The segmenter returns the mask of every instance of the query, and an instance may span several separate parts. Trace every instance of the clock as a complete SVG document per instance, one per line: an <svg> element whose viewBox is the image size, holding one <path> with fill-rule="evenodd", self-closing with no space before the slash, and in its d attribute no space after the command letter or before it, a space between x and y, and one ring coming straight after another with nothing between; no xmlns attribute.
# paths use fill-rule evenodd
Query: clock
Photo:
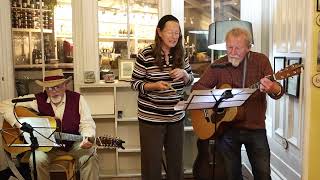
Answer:
<svg viewBox="0 0 320 180"><path fill-rule="evenodd" d="M320 86L320 73L319 73L315 75L314 75L312 79L312 82L314 86L319 88Z"/></svg>
<svg viewBox="0 0 320 180"><path fill-rule="evenodd" d="M316 18L316 23L319 27L320 25L320 14L318 14Z"/></svg>

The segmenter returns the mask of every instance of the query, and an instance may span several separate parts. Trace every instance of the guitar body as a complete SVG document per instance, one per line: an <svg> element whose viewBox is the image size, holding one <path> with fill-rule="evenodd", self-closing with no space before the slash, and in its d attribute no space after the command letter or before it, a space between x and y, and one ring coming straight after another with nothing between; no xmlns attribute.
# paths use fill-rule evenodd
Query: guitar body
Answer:
<svg viewBox="0 0 320 180"><path fill-rule="evenodd" d="M222 123L229 122L233 121L237 114L238 110L235 106L231 108L225 108L224 107L223 112L214 112L210 109L206 110L208 112L209 122L207 119L205 115L205 110L191 110L191 113L190 111L192 122L193 130L198 137L203 140L208 139L213 136L216 135L216 131L218 132L219 128ZM214 117L213 122L211 122L210 117Z"/></svg>
<svg viewBox="0 0 320 180"><path fill-rule="evenodd" d="M31 148L29 147L9 147L8 144L25 144L25 142L20 134L21 134L20 129L16 128L13 128L8 122L4 120L3 125L3 129L4 131L2 132L3 142L4 149L8 152L12 154L18 154L31 150ZM36 113L31 111L24 107L18 106L15 109L16 115L19 117L39 117ZM53 128L56 128L56 122L54 118L45 116L49 119L50 126ZM36 150L38 150L46 152L50 151L53 147L40 147ZM26 133L28 132L23 132Z"/></svg>
<svg viewBox="0 0 320 180"><path fill-rule="evenodd" d="M203 140L208 139L213 136L214 136L220 125L224 122L229 122L234 120L238 112L238 111L237 107L233 107L231 108L222 108L215 112L214 113L212 109L200 110L190 110L191 117L192 121L193 130L198 137ZM226 88L230 88L230 85L226 84L220 87L220 89Z"/></svg>
<svg viewBox="0 0 320 180"><path fill-rule="evenodd" d="M11 144L25 144L25 142L22 135L21 137L21 134L20 129L16 128L12 128L10 124L6 121L4 121L3 124L2 136L4 149L8 152L12 154L18 154L31 150L31 148L29 147L13 147L9 145ZM118 138L114 138L109 136L101 136L96 138L92 137L88 137L89 142L95 142L95 144L101 147L114 148L120 148L125 149L122 144L126 142ZM19 106L15 108L16 115L19 117L39 117L48 118L50 125L51 128L56 129L56 121L53 117L47 116L38 116L37 114L24 107ZM69 134L67 133L55 132L54 135L55 139L58 140L75 141L80 142L82 141L84 137L80 135ZM51 147L40 147L36 149L44 152L48 152L53 148ZM26 133L28 132L23 132Z"/></svg>

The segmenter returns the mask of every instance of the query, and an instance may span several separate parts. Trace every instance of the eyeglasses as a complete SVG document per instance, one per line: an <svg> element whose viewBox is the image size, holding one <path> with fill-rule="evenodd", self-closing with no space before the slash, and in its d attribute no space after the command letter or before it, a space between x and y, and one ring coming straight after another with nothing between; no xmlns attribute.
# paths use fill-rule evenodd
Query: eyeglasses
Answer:
<svg viewBox="0 0 320 180"><path fill-rule="evenodd" d="M49 91L59 91L63 89L64 88L64 84L62 84L52 87L47 87L46 90Z"/></svg>
<svg viewBox="0 0 320 180"><path fill-rule="evenodd" d="M170 36L179 37L180 36L180 32L168 31L164 31L165 34L169 36L172 35Z"/></svg>

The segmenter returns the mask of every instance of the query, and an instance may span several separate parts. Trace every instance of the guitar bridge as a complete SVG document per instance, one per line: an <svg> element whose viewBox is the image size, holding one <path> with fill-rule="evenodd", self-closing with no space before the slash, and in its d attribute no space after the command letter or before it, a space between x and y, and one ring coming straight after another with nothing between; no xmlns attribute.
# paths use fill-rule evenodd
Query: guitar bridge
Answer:
<svg viewBox="0 0 320 180"><path fill-rule="evenodd" d="M205 119L208 121L206 122L210 122L209 113L208 115L208 111L209 110L205 109L203 111Z"/></svg>

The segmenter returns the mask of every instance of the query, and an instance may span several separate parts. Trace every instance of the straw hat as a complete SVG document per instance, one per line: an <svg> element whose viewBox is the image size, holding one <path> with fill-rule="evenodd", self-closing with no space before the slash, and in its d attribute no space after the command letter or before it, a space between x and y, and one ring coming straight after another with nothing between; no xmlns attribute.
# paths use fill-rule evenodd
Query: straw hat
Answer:
<svg viewBox="0 0 320 180"><path fill-rule="evenodd" d="M69 82L70 81L72 77L71 76L66 79L64 77L62 69L58 69L56 70L46 71L45 74L44 80L42 81L36 80L35 82L39 85L45 87L53 87L61 84L65 82Z"/></svg>

